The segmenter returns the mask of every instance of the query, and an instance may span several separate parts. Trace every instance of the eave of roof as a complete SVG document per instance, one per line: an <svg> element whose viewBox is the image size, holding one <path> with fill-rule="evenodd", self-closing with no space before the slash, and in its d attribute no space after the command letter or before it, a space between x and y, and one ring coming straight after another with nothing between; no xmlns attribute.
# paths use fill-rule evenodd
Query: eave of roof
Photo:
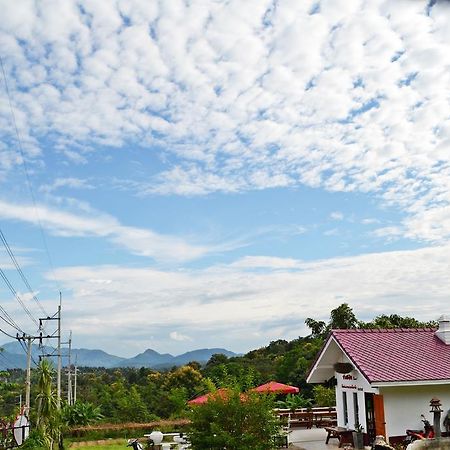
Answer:
<svg viewBox="0 0 450 450"><path fill-rule="evenodd" d="M374 387L426 385L450 384L450 346L443 343L435 334L436 329L389 329L375 330L357 329L355 330L333 330L328 336L322 348L318 354L307 375L307 382L321 382L331 377L334 372L332 368L333 360L339 358L337 351L342 352L368 382Z"/></svg>
<svg viewBox="0 0 450 450"><path fill-rule="evenodd" d="M440 339L435 336L435 329L405 329L371 330L356 329L358 330L333 330L331 336L335 339L346 355L358 369L365 378L374 386L388 385L425 384L444 384L450 377L450 346L444 344Z"/></svg>

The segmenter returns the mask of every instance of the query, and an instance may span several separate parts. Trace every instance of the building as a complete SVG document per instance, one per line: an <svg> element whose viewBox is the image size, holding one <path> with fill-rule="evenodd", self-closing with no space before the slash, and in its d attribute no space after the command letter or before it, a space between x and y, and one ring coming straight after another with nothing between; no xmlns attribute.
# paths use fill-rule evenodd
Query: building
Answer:
<svg viewBox="0 0 450 450"><path fill-rule="evenodd" d="M404 437L406 429L422 429L420 414L424 414L433 424L429 404L433 397L440 399L444 413L450 409L450 317L442 316L439 320L439 329L405 329L371 330L362 329L348 330L333 330L326 341L307 377L308 383L322 383L335 376L337 381L336 390L336 402L338 426L353 429L356 423L362 425L371 442L376 435L382 434L394 442Z"/></svg>

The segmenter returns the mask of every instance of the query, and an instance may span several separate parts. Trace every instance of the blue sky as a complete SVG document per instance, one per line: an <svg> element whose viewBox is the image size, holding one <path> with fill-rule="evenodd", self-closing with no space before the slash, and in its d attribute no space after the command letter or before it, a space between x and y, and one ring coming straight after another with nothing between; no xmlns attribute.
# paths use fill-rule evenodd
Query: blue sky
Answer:
<svg viewBox="0 0 450 450"><path fill-rule="evenodd" d="M2 60L25 162L21 154L3 77L0 92L0 225L41 303L49 313L55 311L59 289L63 292L64 329L73 331L75 347L99 348L128 357L148 348L176 354L199 347L224 347L241 353L280 338L290 339L306 334L305 317L328 320L329 310L347 301L362 320L384 313L406 314L429 320L448 312L450 209L450 56L449 2L358 0L211 2L171 0L58 1L1 0L0 41ZM26 332L36 333L34 324L4 286L0 286L2 306ZM0 265L36 318L40 311L2 251Z"/></svg>

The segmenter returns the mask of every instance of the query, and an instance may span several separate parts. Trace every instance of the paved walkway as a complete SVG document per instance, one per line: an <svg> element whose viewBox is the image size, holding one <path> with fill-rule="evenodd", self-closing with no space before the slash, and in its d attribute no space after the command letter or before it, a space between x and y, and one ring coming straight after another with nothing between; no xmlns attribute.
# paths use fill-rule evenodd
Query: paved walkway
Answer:
<svg viewBox="0 0 450 450"><path fill-rule="evenodd" d="M294 429L290 434L290 442L296 447L306 450L339 450L338 443L337 439L331 439L329 444L325 444L327 433L324 429L318 428L314 428L312 429Z"/></svg>

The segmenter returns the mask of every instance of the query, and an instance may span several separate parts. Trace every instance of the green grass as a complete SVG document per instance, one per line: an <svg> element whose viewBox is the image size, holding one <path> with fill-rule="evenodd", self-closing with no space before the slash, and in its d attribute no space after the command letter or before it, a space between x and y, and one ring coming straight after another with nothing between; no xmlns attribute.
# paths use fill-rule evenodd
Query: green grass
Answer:
<svg viewBox="0 0 450 450"><path fill-rule="evenodd" d="M89 450L124 450L128 447L126 447L126 443L119 445L121 444L104 445L89 446L77 447L77 449L83 450L81 449Z"/></svg>

